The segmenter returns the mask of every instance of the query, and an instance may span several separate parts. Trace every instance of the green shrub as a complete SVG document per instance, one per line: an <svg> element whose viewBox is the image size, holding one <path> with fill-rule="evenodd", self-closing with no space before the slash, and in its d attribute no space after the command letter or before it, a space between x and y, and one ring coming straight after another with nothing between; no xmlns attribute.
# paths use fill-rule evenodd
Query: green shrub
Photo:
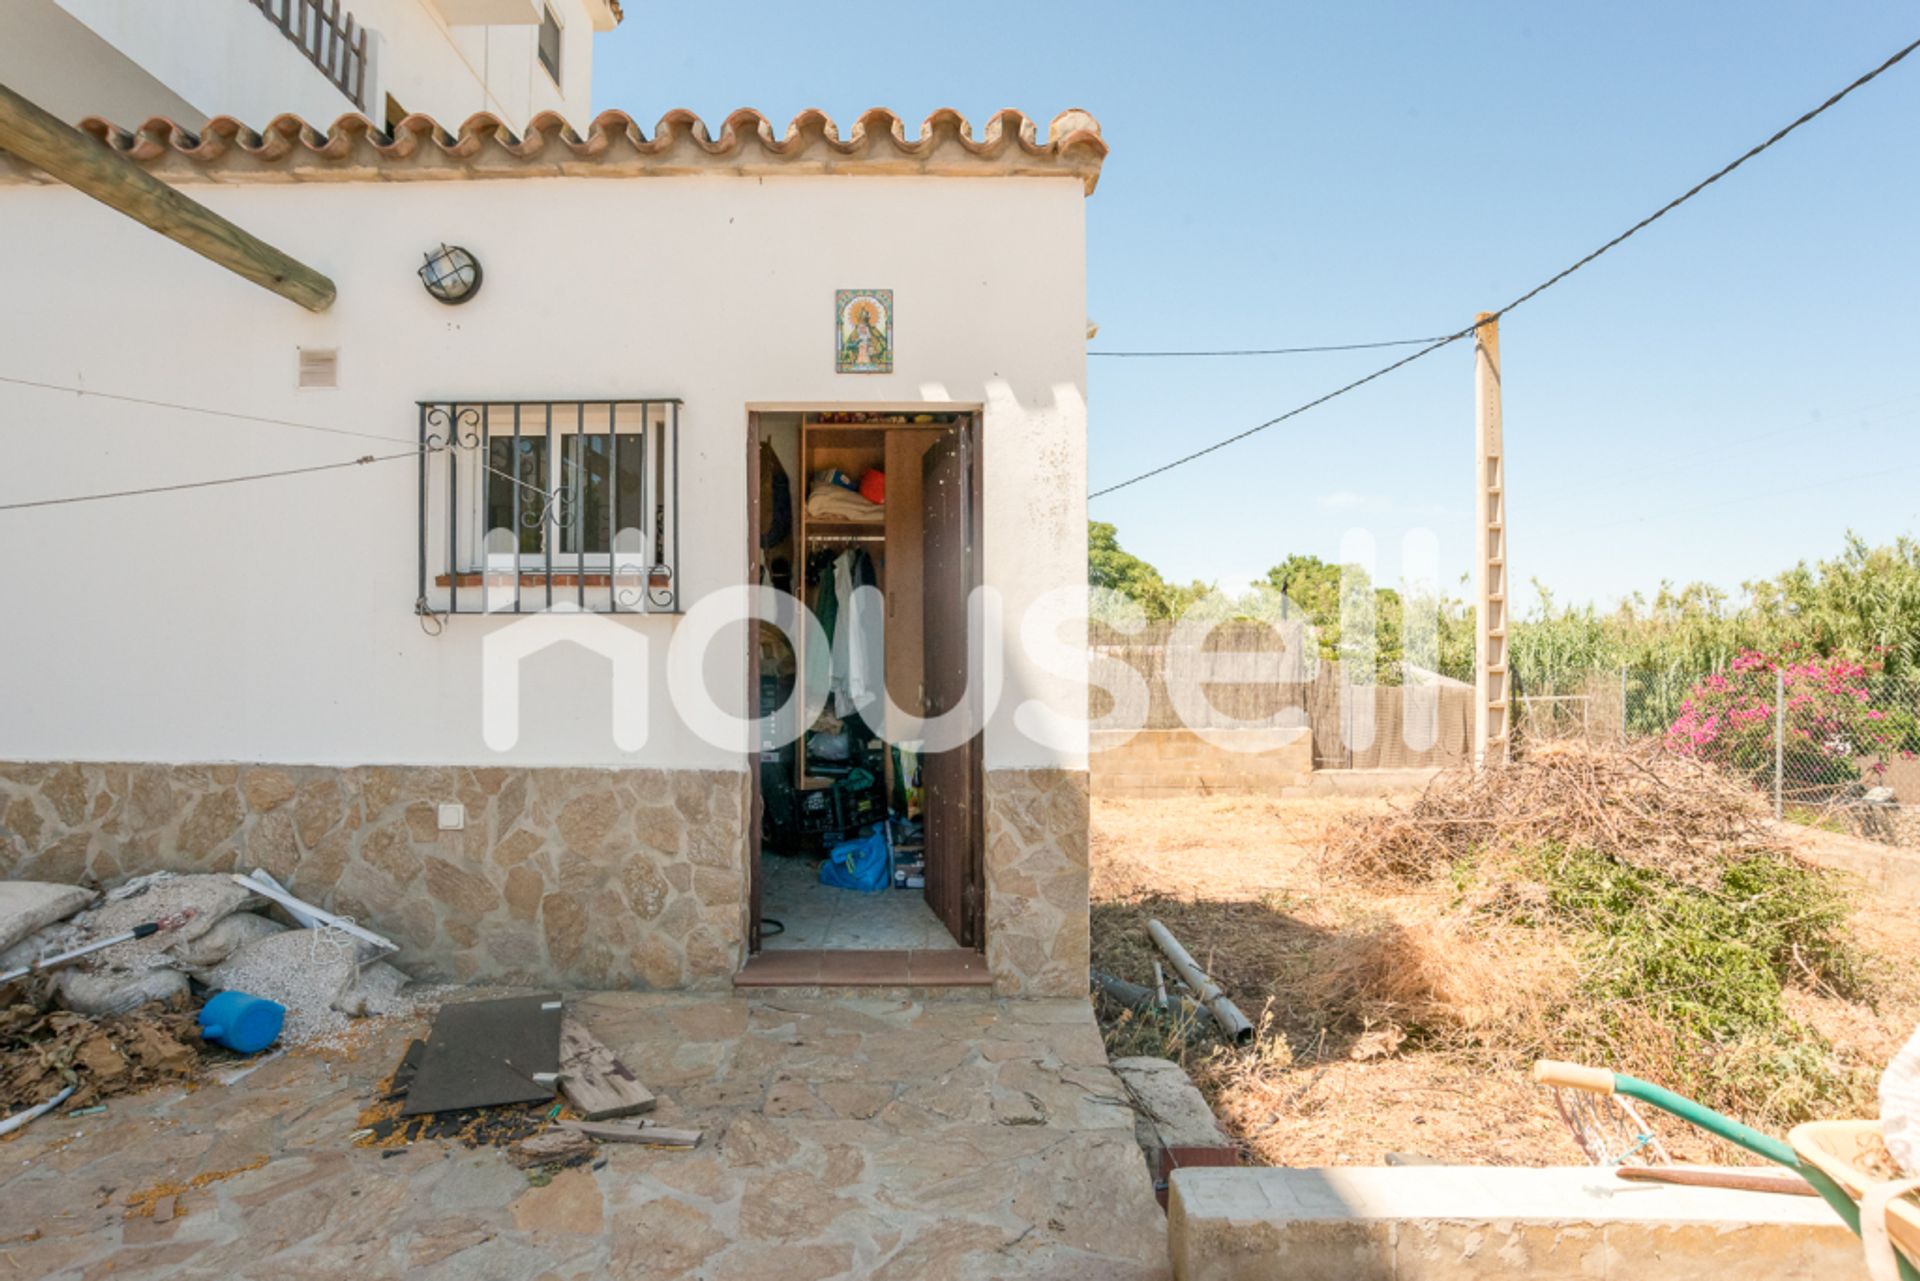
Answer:
<svg viewBox="0 0 1920 1281"><path fill-rule="evenodd" d="M1791 982L1848 997L1862 988L1858 958L1845 933L1848 911L1844 896L1823 873L1775 853L1754 853L1727 863L1715 888L1702 889L1587 849L1547 847L1537 851L1532 867L1546 893L1535 924L1571 930L1581 957L1577 1000L1583 1005L1560 1025L1568 1043L1558 1053L1586 1053L1761 1124L1789 1124L1851 1099L1858 1086L1822 1037L1790 1016L1782 997Z"/></svg>

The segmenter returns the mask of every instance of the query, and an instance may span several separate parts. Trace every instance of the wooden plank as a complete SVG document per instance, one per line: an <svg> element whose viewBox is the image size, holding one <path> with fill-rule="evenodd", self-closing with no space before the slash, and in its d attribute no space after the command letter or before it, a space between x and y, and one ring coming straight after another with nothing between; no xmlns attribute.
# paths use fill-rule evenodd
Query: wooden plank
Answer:
<svg viewBox="0 0 1920 1281"><path fill-rule="evenodd" d="M567 1100L590 1122L652 1110L657 1099L620 1060L581 1023L571 1017L562 1020L560 1036L560 1083Z"/></svg>
<svg viewBox="0 0 1920 1281"><path fill-rule="evenodd" d="M678 1129L658 1126L648 1122L628 1124L564 1120L558 1123L564 1129L603 1142L622 1142L652 1146L689 1148L697 1145L704 1132L696 1129Z"/></svg>
<svg viewBox="0 0 1920 1281"><path fill-rule="evenodd" d="M0 84L0 147L223 267L312 311L326 311L337 295L331 279L268 244L157 179L98 140L73 127Z"/></svg>

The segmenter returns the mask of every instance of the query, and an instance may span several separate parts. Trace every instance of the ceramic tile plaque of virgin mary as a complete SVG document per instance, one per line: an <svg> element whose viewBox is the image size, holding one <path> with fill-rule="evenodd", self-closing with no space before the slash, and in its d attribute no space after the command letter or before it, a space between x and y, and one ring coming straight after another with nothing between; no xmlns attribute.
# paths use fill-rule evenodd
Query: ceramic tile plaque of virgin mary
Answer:
<svg viewBox="0 0 1920 1281"><path fill-rule="evenodd" d="M836 290L835 299L836 331L836 373L891 373L893 369L893 291L889 289Z"/></svg>

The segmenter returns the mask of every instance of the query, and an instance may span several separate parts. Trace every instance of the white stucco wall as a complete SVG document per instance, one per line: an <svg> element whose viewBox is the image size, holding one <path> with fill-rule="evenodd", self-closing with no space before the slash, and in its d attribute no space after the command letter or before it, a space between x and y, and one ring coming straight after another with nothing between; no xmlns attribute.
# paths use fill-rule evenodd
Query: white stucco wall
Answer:
<svg viewBox="0 0 1920 1281"><path fill-rule="evenodd" d="M8 0L0 6L0 80L67 120L98 114L128 128L159 114L196 129L212 116L228 114L256 128L287 112L323 127L356 108L260 10L246 0ZM584 0L550 0L563 26L562 85L557 85L535 59L535 25L449 26L430 0L353 0L343 8L371 32L365 113L382 122L388 93L410 111L431 115L451 128L475 112L492 112L517 129L540 110L558 110L580 128L591 119L592 22Z"/></svg>
<svg viewBox="0 0 1920 1281"><path fill-rule="evenodd" d="M742 580L747 562L747 410L779 405L984 407L984 572L1014 619L1048 589L1085 589L1084 195L1072 178L688 178L193 186L191 194L333 277L340 295L330 312L311 315L62 187L0 187L8 303L0 313L0 375L396 438L372 441L0 383L0 503L198 480L404 450L415 440L417 399L676 395L684 400L680 487L685 600ZM460 616L435 639L415 619L416 469L407 459L292 479L0 514L10 618L0 632L0 759L638 765L745 768L746 753L701 743L666 714L665 649L677 619L620 619L654 645L652 738L639 752L615 749L603 665L577 650L549 651L526 668L521 742L499 755L481 741L480 641L507 620ZM1084 743L1036 744L1015 727L1012 709L1025 698L1081 715L1085 683L1071 661L1048 673L1011 645L1007 695L987 732L987 767L1084 766ZM890 286L897 297L897 372L886 376L836 375L831 358L834 289ZM431 302L414 276L422 252L443 239L474 249L487 269L483 294L458 309ZM342 387L331 392L293 389L297 347L338 347ZM744 637L711 655L722 701L744 709Z"/></svg>

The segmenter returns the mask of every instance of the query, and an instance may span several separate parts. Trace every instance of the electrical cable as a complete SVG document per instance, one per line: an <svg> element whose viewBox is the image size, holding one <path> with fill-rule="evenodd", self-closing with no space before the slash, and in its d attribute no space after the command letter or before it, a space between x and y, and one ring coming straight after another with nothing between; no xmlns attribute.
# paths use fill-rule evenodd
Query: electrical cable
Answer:
<svg viewBox="0 0 1920 1281"><path fill-rule="evenodd" d="M1359 343L1256 349L1196 350L1100 350L1087 352L1088 357L1123 358L1246 357L1341 352L1417 345L1439 341L1437 337L1430 337Z"/></svg>
<svg viewBox="0 0 1920 1281"><path fill-rule="evenodd" d="M285 419L275 418L101 391L80 387L0 375L0 383L190 413L239 421L254 422L322 433L412 445L413 441L403 437L324 426Z"/></svg>
<svg viewBox="0 0 1920 1281"><path fill-rule="evenodd" d="M420 452L417 448L407 451L380 456L367 455L354 459L290 469L127 490L0 504L0 512L13 511L191 490L329 471L393 460L416 458Z"/></svg>
<svg viewBox="0 0 1920 1281"><path fill-rule="evenodd" d="M258 423L334 435L413 445L411 452L375 458L371 456L307 468L253 474L161 487L72 496L64 498L0 504L0 512L133 496L283 477L435 452L434 445L416 444L402 437L347 429L108 392L74 386L0 375L0 383L232 420ZM544 490L487 463L479 464L486 471L551 503L558 502L557 491ZM568 463L561 461L578 472L578 464Z"/></svg>
<svg viewBox="0 0 1920 1281"><path fill-rule="evenodd" d="M1909 56L1920 44L1917 39L1762 141L1603 244L1479 320L1377 370L1266 421L1186 455L1089 494L1089 500L1102 497L1184 465L1286 421L1389 374L1475 332L1479 324L1496 321L1562 281L1676 209L1814 119Z"/></svg>

